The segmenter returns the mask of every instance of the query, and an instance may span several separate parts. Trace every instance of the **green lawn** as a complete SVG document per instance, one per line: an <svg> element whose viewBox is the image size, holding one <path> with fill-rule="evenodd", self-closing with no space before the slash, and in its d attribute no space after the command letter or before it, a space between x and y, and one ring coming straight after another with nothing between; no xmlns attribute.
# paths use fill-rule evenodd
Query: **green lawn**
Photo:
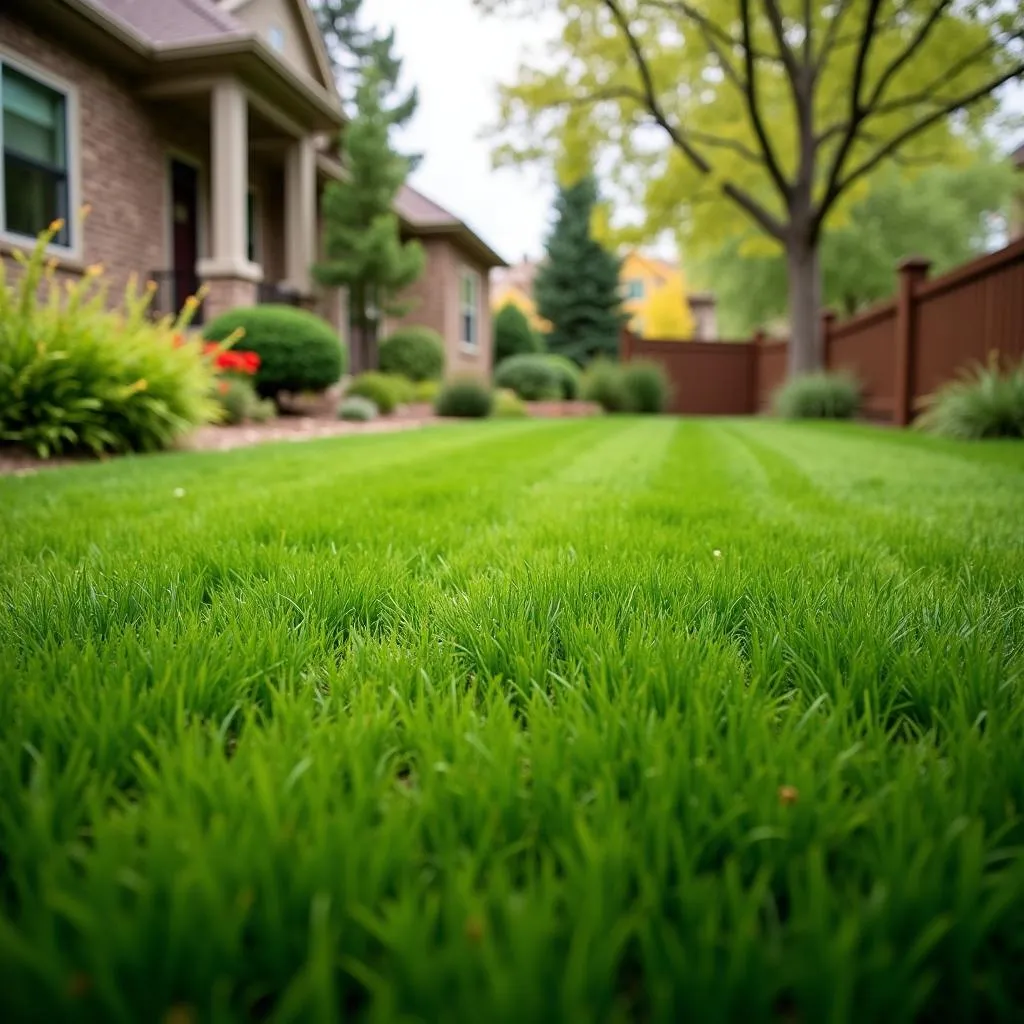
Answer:
<svg viewBox="0 0 1024 1024"><path fill-rule="evenodd" d="M472 1022L785 1022L1020 1021L1024 998L1024 444L960 445L871 428L616 419L485 424L215 454L157 456L0 481L0 989L4 1020L167 1022L398 1020Z"/></svg>

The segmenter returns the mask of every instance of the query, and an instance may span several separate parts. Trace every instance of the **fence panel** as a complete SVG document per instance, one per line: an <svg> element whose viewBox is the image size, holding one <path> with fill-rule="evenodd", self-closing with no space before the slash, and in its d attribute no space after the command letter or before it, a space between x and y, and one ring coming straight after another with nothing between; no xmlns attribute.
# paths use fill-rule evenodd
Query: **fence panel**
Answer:
<svg viewBox="0 0 1024 1024"><path fill-rule="evenodd" d="M755 411L756 365L755 347L751 342L648 341L631 337L629 344L629 358L651 360L663 366L670 379L673 391L670 412L686 415L748 415Z"/></svg>
<svg viewBox="0 0 1024 1024"><path fill-rule="evenodd" d="M788 343L784 340L771 340L760 343L757 347L757 388L754 412L770 410L772 393L785 381L787 369Z"/></svg>
<svg viewBox="0 0 1024 1024"><path fill-rule="evenodd" d="M826 364L831 371L848 371L860 381L864 390L864 411L868 418L887 421L892 419L894 406L896 305L893 301L864 312L848 321L833 324L827 337Z"/></svg>

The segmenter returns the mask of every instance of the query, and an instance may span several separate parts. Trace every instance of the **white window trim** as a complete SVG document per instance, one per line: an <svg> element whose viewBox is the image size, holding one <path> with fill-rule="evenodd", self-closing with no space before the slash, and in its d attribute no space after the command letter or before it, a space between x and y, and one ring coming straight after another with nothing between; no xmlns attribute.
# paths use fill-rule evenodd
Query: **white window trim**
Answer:
<svg viewBox="0 0 1024 1024"><path fill-rule="evenodd" d="M69 81L54 74L19 54L0 44L0 63L60 93L65 97L68 188L68 228L71 244L67 246L53 243L46 247L46 253L64 261L81 262L83 258L83 223L79 212L82 205L80 103L78 87ZM7 231L5 224L3 166L0 159L0 243L22 249L31 248L35 242L34 238Z"/></svg>
<svg viewBox="0 0 1024 1024"><path fill-rule="evenodd" d="M460 267L458 299L459 325L459 348L464 353L474 355L479 354L481 346L480 330L481 326L480 304L481 300L481 280L480 275L476 270L464 265ZM473 320L475 327L475 342L469 342L464 336L463 331L465 314L469 311L469 307L463 304L463 285L466 280L472 281L474 300L472 311Z"/></svg>

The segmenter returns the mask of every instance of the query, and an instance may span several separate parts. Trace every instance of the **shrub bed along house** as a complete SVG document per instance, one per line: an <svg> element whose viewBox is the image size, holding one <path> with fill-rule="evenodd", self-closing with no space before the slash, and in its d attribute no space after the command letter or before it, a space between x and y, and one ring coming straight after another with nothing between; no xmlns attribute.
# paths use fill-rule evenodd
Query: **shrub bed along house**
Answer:
<svg viewBox="0 0 1024 1024"><path fill-rule="evenodd" d="M378 416L379 410L377 406L371 399L358 395L349 395L341 402L338 412L338 417L343 420L357 422L368 422L373 420Z"/></svg>
<svg viewBox="0 0 1024 1024"><path fill-rule="evenodd" d="M563 400L574 400L579 397L582 373L578 365L569 358L558 354L548 353L543 355L544 360L556 371Z"/></svg>
<svg viewBox="0 0 1024 1024"><path fill-rule="evenodd" d="M493 356L496 367L513 356L540 352L542 348L542 339L532 328L526 315L512 303L507 303L495 314L493 322L494 352Z"/></svg>
<svg viewBox="0 0 1024 1024"><path fill-rule="evenodd" d="M178 320L153 322L148 312L153 289L141 293L129 283L117 310L109 311L105 306L101 268L91 268L64 291L46 262L45 248L61 225L55 224L41 234L16 283L9 282L0 261L0 441L18 443L44 457L73 450L101 452L149 451L166 448L197 426L218 419L219 410L214 393L215 370L200 344L186 340L183 334L198 303L190 298Z"/></svg>
<svg viewBox="0 0 1024 1024"><path fill-rule="evenodd" d="M381 415L389 415L407 399L411 386L408 382L394 376L375 371L368 371L357 376L347 386L345 395L363 397L373 401Z"/></svg>
<svg viewBox="0 0 1024 1024"><path fill-rule="evenodd" d="M413 382L440 379L444 369L445 354L443 340L438 333L428 328L415 326L397 330L381 342L379 348L379 367L382 372L401 376Z"/></svg>
<svg viewBox="0 0 1024 1024"><path fill-rule="evenodd" d="M341 377L346 367L347 353L335 330L323 319L305 310L283 305L264 305L236 309L217 317L204 328L204 337L212 341L220 341L239 332L243 333L245 349L255 352L260 357L260 367L255 379L256 390L263 396L273 398L280 392L322 391L336 383Z"/></svg>

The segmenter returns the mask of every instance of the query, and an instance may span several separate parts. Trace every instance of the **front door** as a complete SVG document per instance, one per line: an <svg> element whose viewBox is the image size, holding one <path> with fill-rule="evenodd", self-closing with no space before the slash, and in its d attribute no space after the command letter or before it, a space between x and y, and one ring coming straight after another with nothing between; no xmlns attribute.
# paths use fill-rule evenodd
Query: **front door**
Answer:
<svg viewBox="0 0 1024 1024"><path fill-rule="evenodd" d="M197 168L173 159L171 165L173 270L170 290L175 312L179 311L188 297L195 294L199 286L196 267L198 256L198 214L199 178Z"/></svg>

